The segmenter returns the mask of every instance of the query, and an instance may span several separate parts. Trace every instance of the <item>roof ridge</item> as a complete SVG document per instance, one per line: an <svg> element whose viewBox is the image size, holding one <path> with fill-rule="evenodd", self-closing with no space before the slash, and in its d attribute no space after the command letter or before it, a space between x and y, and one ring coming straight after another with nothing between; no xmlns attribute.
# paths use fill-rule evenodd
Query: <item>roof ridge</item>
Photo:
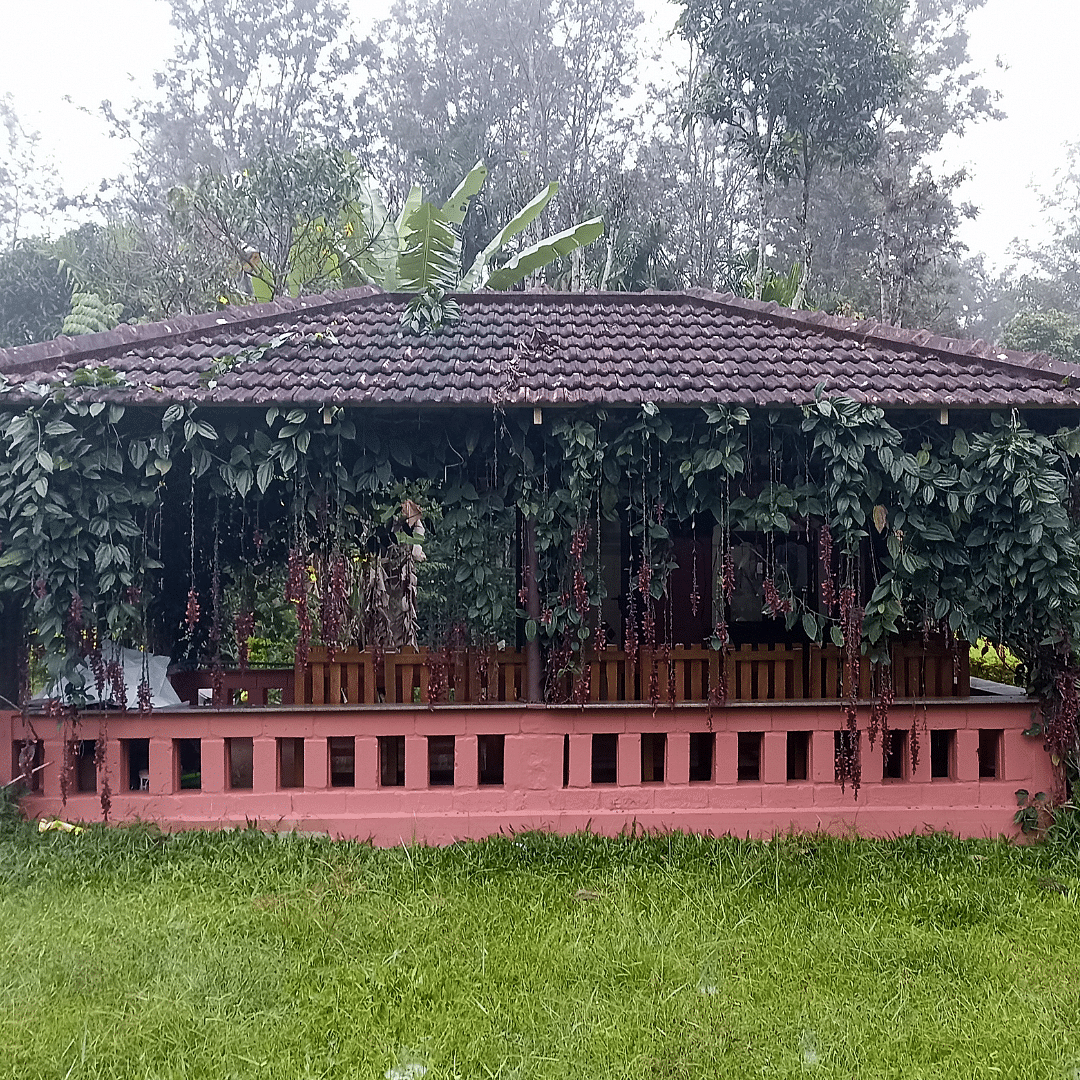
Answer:
<svg viewBox="0 0 1080 1080"><path fill-rule="evenodd" d="M927 355L946 353L957 358L982 360L1021 370L1026 373L1041 372L1060 378L1080 378L1080 364L1059 360L1043 352L1027 352L996 347L981 339L972 341L935 334L928 330L909 331L872 319L855 319L814 311L786 308L775 302L757 301L730 293L722 294L702 288L690 288L682 294L704 300L727 310L766 318L775 323L799 327L810 327L867 342L879 342L888 347L898 346Z"/></svg>
<svg viewBox="0 0 1080 1080"><path fill-rule="evenodd" d="M208 330L272 321L290 313L325 310L350 304L364 298L390 295L372 284L337 291L294 298L280 298L270 302L228 307L212 312L195 315L178 315L166 320L141 324L124 323L111 330L72 337L61 335L47 341L0 349L0 373L56 367L70 358L84 361L120 348L167 341Z"/></svg>

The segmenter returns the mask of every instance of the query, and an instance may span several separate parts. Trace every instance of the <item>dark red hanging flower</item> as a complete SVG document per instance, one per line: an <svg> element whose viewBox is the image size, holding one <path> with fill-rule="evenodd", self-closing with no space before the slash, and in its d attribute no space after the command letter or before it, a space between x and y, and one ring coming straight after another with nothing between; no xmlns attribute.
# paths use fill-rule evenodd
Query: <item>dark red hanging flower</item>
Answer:
<svg viewBox="0 0 1080 1080"><path fill-rule="evenodd" d="M184 620L184 624L189 634L192 633L199 623L200 615L200 607L198 593L193 587L188 594Z"/></svg>

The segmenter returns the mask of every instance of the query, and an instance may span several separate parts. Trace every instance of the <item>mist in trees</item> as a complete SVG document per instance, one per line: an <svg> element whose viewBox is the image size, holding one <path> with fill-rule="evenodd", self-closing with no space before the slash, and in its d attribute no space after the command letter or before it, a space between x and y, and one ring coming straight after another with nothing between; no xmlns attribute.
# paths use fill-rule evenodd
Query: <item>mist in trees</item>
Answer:
<svg viewBox="0 0 1080 1080"><path fill-rule="evenodd" d="M543 237L598 216L606 226L600 239L532 272L518 287L639 290L702 287L960 335L989 337L1071 356L1080 340L1080 171L1076 157L1045 204L1055 229L1048 245L1016 249L1016 266L993 274L958 241L959 225L978 210L961 199L962 172L940 167L945 142L999 115L993 86L968 58L967 18L984 0L682 0L663 7L664 35L645 34L642 0L396 0L379 21L359 27L347 0L269 0L255 7L232 0L170 0L176 52L131 103L79 103L102 111L131 154L131 168L80 202L87 223L56 235L55 212L65 201L59 183L8 99L0 103L0 345L129 321L148 320L365 280L363 236L380 236L380 221L395 224L417 183L437 207L480 160L488 177L455 227L463 267L551 180L558 192L493 260L494 268Z"/></svg>

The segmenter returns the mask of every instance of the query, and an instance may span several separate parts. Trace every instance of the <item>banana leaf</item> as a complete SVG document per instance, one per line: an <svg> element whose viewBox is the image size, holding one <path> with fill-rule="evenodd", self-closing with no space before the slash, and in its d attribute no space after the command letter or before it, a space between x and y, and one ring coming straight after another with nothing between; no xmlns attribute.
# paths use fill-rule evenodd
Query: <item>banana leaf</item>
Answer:
<svg viewBox="0 0 1080 1080"><path fill-rule="evenodd" d="M503 266L492 272L485 282L488 287L498 290L505 290L559 258L567 255L599 238L604 232L603 219L596 217L553 235L518 253Z"/></svg>

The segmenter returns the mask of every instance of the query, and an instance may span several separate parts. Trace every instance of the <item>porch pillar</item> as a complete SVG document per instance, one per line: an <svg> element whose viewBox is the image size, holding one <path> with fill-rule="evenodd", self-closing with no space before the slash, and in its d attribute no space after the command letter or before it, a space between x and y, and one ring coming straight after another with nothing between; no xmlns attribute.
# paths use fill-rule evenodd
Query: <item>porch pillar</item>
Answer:
<svg viewBox="0 0 1080 1080"><path fill-rule="evenodd" d="M459 734L455 737L454 748L454 787L459 788L478 788L478 773L479 769L477 736L471 734L465 735Z"/></svg>
<svg viewBox="0 0 1080 1080"><path fill-rule="evenodd" d="M634 732L623 732L618 735L617 752L617 780L618 786L638 785L642 782L641 769L641 734Z"/></svg>
<svg viewBox="0 0 1080 1080"><path fill-rule="evenodd" d="M911 782L926 783L931 782L930 740L929 731L923 729L919 734L919 751L918 760L911 771ZM909 741L911 736L909 731Z"/></svg>
<svg viewBox="0 0 1080 1080"><path fill-rule="evenodd" d="M979 731L970 729L959 729L956 733L956 777L958 781L978 782L979 778Z"/></svg>
<svg viewBox="0 0 1080 1080"><path fill-rule="evenodd" d="M329 747L326 737L306 737L304 741L304 788L323 789L329 787Z"/></svg>
<svg viewBox="0 0 1080 1080"><path fill-rule="evenodd" d="M279 785L277 741L275 737L253 737L252 758L252 790L264 792L277 790Z"/></svg>
<svg viewBox="0 0 1080 1080"><path fill-rule="evenodd" d="M43 761L46 766L41 773L41 794L58 799L61 795L61 775L66 764L65 741L55 724L48 722L49 731L43 736Z"/></svg>
<svg viewBox="0 0 1080 1080"><path fill-rule="evenodd" d="M667 737L667 760L665 764L665 781L669 784L685 785L689 783L690 736L688 732L670 732Z"/></svg>
<svg viewBox="0 0 1080 1080"><path fill-rule="evenodd" d="M355 741L355 785L357 789L370 790L378 787L380 770L378 738L374 736L356 736Z"/></svg>
<svg viewBox="0 0 1080 1080"><path fill-rule="evenodd" d="M811 743L811 778L816 783L832 783L835 779L835 736L832 730L821 731L816 729L812 734Z"/></svg>
<svg viewBox="0 0 1080 1080"><path fill-rule="evenodd" d="M429 767L427 738L419 735L405 735L405 789L423 789L429 787Z"/></svg>
<svg viewBox="0 0 1080 1080"><path fill-rule="evenodd" d="M570 788L582 788L591 786L592 766L591 758L592 752L592 734L570 734L569 781Z"/></svg>
<svg viewBox="0 0 1080 1080"><path fill-rule="evenodd" d="M538 628L541 612L541 608L538 584L538 561L536 541L536 519L531 517L524 520L524 546L525 550L524 583L526 591L526 616ZM525 649L526 655L526 673L525 700L529 702L540 702L542 698L542 673L539 634L537 630L530 641L526 635Z"/></svg>
<svg viewBox="0 0 1080 1080"><path fill-rule="evenodd" d="M154 794L173 794L177 788L174 746L171 738L155 736L149 739L149 793Z"/></svg>
<svg viewBox="0 0 1080 1080"><path fill-rule="evenodd" d="M876 739L873 747L870 746L869 735L866 730L862 729L859 736L860 740L860 768L861 780L863 784L871 783L880 784L883 778L883 760L882 741L880 736Z"/></svg>
<svg viewBox="0 0 1080 1080"><path fill-rule="evenodd" d="M722 785L732 785L738 782L738 733L733 731L717 731L715 737L715 783Z"/></svg>
<svg viewBox="0 0 1080 1080"><path fill-rule="evenodd" d="M201 788L202 792L217 793L225 791L227 786L226 767L225 739L220 737L203 737L201 741Z"/></svg>
<svg viewBox="0 0 1080 1080"><path fill-rule="evenodd" d="M787 783L787 731L766 731L763 736L761 769L760 773L762 781L766 783Z"/></svg>
<svg viewBox="0 0 1080 1080"><path fill-rule="evenodd" d="M103 762L101 773L98 777L98 788L100 792L104 780L108 781L109 788L112 794L126 793L128 789L127 777L124 773L122 748L120 739L115 737L105 739ZM100 727L97 737L102 738Z"/></svg>

